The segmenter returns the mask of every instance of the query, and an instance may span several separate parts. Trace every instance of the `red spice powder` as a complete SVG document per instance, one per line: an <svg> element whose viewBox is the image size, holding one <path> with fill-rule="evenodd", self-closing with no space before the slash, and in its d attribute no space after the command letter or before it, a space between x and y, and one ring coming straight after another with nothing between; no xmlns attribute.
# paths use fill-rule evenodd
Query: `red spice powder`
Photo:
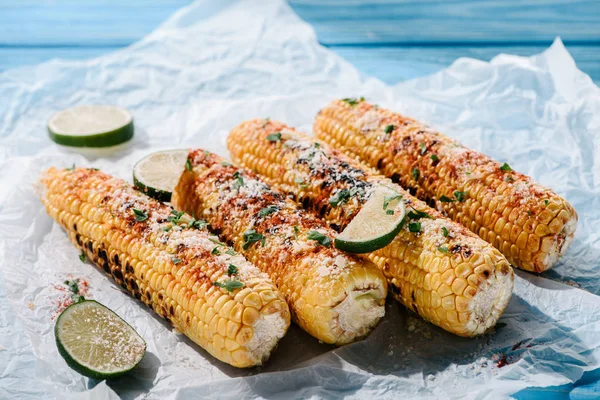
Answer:
<svg viewBox="0 0 600 400"><path fill-rule="evenodd" d="M71 287L65 283L59 285L53 284L52 287L61 293L56 301L56 311L52 314L51 319L52 320L56 319L66 308L75 303L74 296L81 296L85 298L89 297L89 282L82 278L78 278L74 279L70 278L67 282L75 282L78 289L77 292L73 291Z"/></svg>

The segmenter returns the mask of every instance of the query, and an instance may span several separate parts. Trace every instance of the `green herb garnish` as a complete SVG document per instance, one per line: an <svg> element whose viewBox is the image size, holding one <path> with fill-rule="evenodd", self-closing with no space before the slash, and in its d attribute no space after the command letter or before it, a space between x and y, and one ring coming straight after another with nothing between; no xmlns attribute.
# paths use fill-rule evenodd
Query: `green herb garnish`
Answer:
<svg viewBox="0 0 600 400"><path fill-rule="evenodd" d="M299 230L298 226L295 225L293 228L294 228L294 237L297 241L298 237Z"/></svg>
<svg viewBox="0 0 600 400"><path fill-rule="evenodd" d="M425 154L425 153L427 150L427 148L424 143L420 143L419 145L420 149L420 153L421 155Z"/></svg>
<svg viewBox="0 0 600 400"><path fill-rule="evenodd" d="M384 196L383 209L384 210L386 210L390 203L395 200L398 199L402 198L402 195L398 194L394 194L396 195Z"/></svg>
<svg viewBox="0 0 600 400"><path fill-rule="evenodd" d="M447 237L449 233L447 228L445 227L443 227L441 228L443 236L446 237Z"/></svg>
<svg viewBox="0 0 600 400"><path fill-rule="evenodd" d="M455 198L460 202L461 202L465 201L466 197L466 192L462 191L455 191L454 194Z"/></svg>
<svg viewBox="0 0 600 400"><path fill-rule="evenodd" d="M305 188L308 187L308 184L305 183L304 179L300 177L296 177L295 179L294 177L294 183L298 184L301 188Z"/></svg>
<svg viewBox="0 0 600 400"><path fill-rule="evenodd" d="M334 207L336 207L341 204L342 204L348 200L351 196L350 191L346 189L341 189L336 192L333 196L331 196L328 202Z"/></svg>
<svg viewBox="0 0 600 400"><path fill-rule="evenodd" d="M282 136L281 132L276 132L278 133L275 133L267 135L266 139L271 142L276 142L281 140L281 136Z"/></svg>
<svg viewBox="0 0 600 400"><path fill-rule="evenodd" d="M231 248L230 248L224 253L232 256L235 256L236 254L236 252Z"/></svg>
<svg viewBox="0 0 600 400"><path fill-rule="evenodd" d="M412 222L408 224L409 231L412 232L421 232L421 223L419 222Z"/></svg>
<svg viewBox="0 0 600 400"><path fill-rule="evenodd" d="M506 175L505 181L508 183L514 182L514 178L512 176L508 175L507 177Z"/></svg>
<svg viewBox="0 0 600 400"><path fill-rule="evenodd" d="M232 164L226 161L221 161L220 164L221 165L226 167L231 166L232 166Z"/></svg>
<svg viewBox="0 0 600 400"><path fill-rule="evenodd" d="M184 214L184 212L183 211L179 212L175 210L172 210L170 216L168 216L167 221L177 224L180 222L181 218Z"/></svg>
<svg viewBox="0 0 600 400"><path fill-rule="evenodd" d="M176 257L172 257L171 260L174 264L177 264L181 262L181 259L180 259Z"/></svg>
<svg viewBox="0 0 600 400"><path fill-rule="evenodd" d="M342 99L342 101L347 102L350 106L354 106L363 101L364 101L364 97L361 96L359 99L353 98L346 98Z"/></svg>
<svg viewBox="0 0 600 400"><path fill-rule="evenodd" d="M64 169L67 171L72 171L76 169L76 166L74 162L71 167L68 167Z"/></svg>
<svg viewBox="0 0 600 400"><path fill-rule="evenodd" d="M549 204L549 200L547 199L544 200L545 205L548 205Z"/></svg>
<svg viewBox="0 0 600 400"><path fill-rule="evenodd" d="M407 214L407 218L412 219L431 218L431 216L425 212L420 211L412 209L414 210L412 211L411 211Z"/></svg>
<svg viewBox="0 0 600 400"><path fill-rule="evenodd" d="M394 130L395 126L390 124L385 127L384 132L387 134L389 134Z"/></svg>
<svg viewBox="0 0 600 400"><path fill-rule="evenodd" d="M432 154L430 157L433 162L437 162L439 159L437 155L436 154Z"/></svg>
<svg viewBox="0 0 600 400"><path fill-rule="evenodd" d="M144 212L140 210L133 208L133 211L135 218L138 222L142 222L148 219L148 215Z"/></svg>
<svg viewBox="0 0 600 400"><path fill-rule="evenodd" d="M244 240L243 249L246 250L250 247L249 246L256 242L261 242L262 246L264 246L265 242L265 238L263 234L257 233L254 229L250 229L250 230L245 231L243 235Z"/></svg>
<svg viewBox="0 0 600 400"><path fill-rule="evenodd" d="M191 160L188 158L186 161L186 162L185 166L187 171L192 171L192 167Z"/></svg>
<svg viewBox="0 0 600 400"><path fill-rule="evenodd" d="M231 264L229 264L227 272L228 276L235 275L237 275L239 271L237 267L235 265Z"/></svg>
<svg viewBox="0 0 600 400"><path fill-rule="evenodd" d="M213 282L213 285L222 288L226 289L228 292L232 292L236 289L238 289L244 287L243 283L237 280L228 280L223 283L221 282Z"/></svg>
<svg viewBox="0 0 600 400"><path fill-rule="evenodd" d="M444 246L440 246L436 248L438 249L437 250L443 253L448 253L448 248Z"/></svg>
<svg viewBox="0 0 600 400"><path fill-rule="evenodd" d="M235 180L235 182L231 185L232 189L237 190L238 190L244 185L244 181L239 171L235 171L237 172L234 172L233 177Z"/></svg>
<svg viewBox="0 0 600 400"><path fill-rule="evenodd" d="M389 215L394 215L394 211L392 210L386 210L386 214Z"/></svg>
<svg viewBox="0 0 600 400"><path fill-rule="evenodd" d="M501 171L508 172L512 171L512 168L506 163L504 163L500 168Z"/></svg>
<svg viewBox="0 0 600 400"><path fill-rule="evenodd" d="M84 251L82 251L79 256L79 258L81 262L85 262L86 260L86 256Z"/></svg>
<svg viewBox="0 0 600 400"><path fill-rule="evenodd" d="M420 176L420 172L419 169L415 168L413 168L412 171L412 178L413 176L414 180L418 180Z"/></svg>
<svg viewBox="0 0 600 400"><path fill-rule="evenodd" d="M212 249L211 254L214 255L220 255L220 251L218 246L216 246Z"/></svg>
<svg viewBox="0 0 600 400"><path fill-rule="evenodd" d="M453 202L457 200L453 199L452 199L444 195L442 195L439 200L441 202Z"/></svg>
<svg viewBox="0 0 600 400"><path fill-rule="evenodd" d="M200 230L205 228L208 224L207 221L203 220L199 220L193 219L190 225L192 227Z"/></svg>
<svg viewBox="0 0 600 400"><path fill-rule="evenodd" d="M278 209L277 207L273 205L270 205L266 207L261 209L258 213L259 218L260 217L264 217L269 215L277 211Z"/></svg>
<svg viewBox="0 0 600 400"><path fill-rule="evenodd" d="M324 246L329 247L331 246L331 239L325 235L317 231L312 230L314 231L309 231L307 235L308 239L314 240L318 242L320 244Z"/></svg>

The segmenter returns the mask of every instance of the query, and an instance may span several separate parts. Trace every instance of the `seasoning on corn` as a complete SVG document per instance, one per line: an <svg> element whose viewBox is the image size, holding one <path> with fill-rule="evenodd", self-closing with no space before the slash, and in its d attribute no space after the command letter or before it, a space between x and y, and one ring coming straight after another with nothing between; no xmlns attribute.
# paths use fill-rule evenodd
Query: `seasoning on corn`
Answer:
<svg viewBox="0 0 600 400"><path fill-rule="evenodd" d="M280 193L270 189L250 171L225 163L216 155L200 150L190 152L189 159L193 168L184 172L172 196L172 200L175 207L206 219L225 242L232 243L234 247L273 279L287 300L295 322L312 336L324 342L339 345L348 343L368 334L384 314L384 304L387 291L386 280L376 266L369 261L345 254L331 246L331 239L335 233L326 223L299 208L290 200ZM264 140L269 141L275 133Z"/></svg>
<svg viewBox="0 0 600 400"><path fill-rule="evenodd" d="M265 181L293 197L299 203L319 214L338 232L344 229L370 197L377 185L385 185L402 195L406 205L407 217L413 228L406 224L391 244L379 250L364 255L380 267L391 285L390 289L397 300L427 320L457 335L474 336L483 333L496 323L509 301L513 285L513 272L508 262L500 252L465 228L449 220L387 179L360 165L337 151L278 122L258 120L245 122L233 129L228 138L228 147L235 162L257 172ZM275 132L281 132L281 142L270 142L265 138ZM299 176L306 184L303 188L295 182Z"/></svg>
<svg viewBox="0 0 600 400"><path fill-rule="evenodd" d="M576 227L577 214L572 205L553 191L537 184L529 177L515 171L506 163L502 165L485 155L470 149L414 120L362 101L350 106L346 101L334 101L318 113L314 125L314 132L318 137L360 161L380 170L384 174L407 188L419 198L468 228L500 250L513 265L528 271L541 272L551 268L571 244ZM389 125L395 128L388 132Z"/></svg>
<svg viewBox="0 0 600 400"><path fill-rule="evenodd" d="M270 279L240 255L230 255L225 251L219 256L210 253L218 240L205 229L197 229L189 216L173 213L170 207L152 199L130 187L126 182L90 169L59 170L53 167L43 174L42 181L45 187L42 200L49 215L65 229L70 239L91 262L111 276L117 283L160 315L170 321L172 325L218 359L237 367L250 367L263 363L289 327L290 318L289 309L282 296ZM239 283L230 291L214 286L215 282L225 285L234 280ZM235 279L227 274L230 263L237 267Z"/></svg>

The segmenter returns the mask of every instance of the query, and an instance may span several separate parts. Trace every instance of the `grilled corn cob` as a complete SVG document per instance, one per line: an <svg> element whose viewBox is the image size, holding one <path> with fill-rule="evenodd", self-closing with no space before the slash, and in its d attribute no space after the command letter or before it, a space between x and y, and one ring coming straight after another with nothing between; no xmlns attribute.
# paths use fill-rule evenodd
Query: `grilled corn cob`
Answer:
<svg viewBox="0 0 600 400"><path fill-rule="evenodd" d="M174 208L201 216L218 232L223 240L233 244L235 248L263 271L268 273L284 295L292 312L292 318L297 324L314 337L324 342L339 345L348 343L367 334L377 323L384 314L384 306L387 289L386 280L378 269L370 261L351 256L331 247L331 239L335 233L325 222L298 208L293 202L264 184L251 172L229 164L218 156L201 150L194 150L189 155L189 165L193 168L184 172L172 196ZM215 246L213 252L221 252L220 247Z"/></svg>
<svg viewBox="0 0 600 400"><path fill-rule="evenodd" d="M366 256L382 269L390 284L390 290L398 301L427 320L457 335L474 336L483 333L495 324L509 301L513 285L513 271L504 256L497 250L460 225L449 220L384 177L362 167L351 159L319 142L280 123L262 120L252 120L244 123L233 129L228 138L228 147L235 162L253 170L265 177L266 181L290 195L298 202L321 215L336 231L342 231L366 202L377 185L385 185L395 190L403 196L411 223L406 224L391 244Z"/></svg>
<svg viewBox="0 0 600 400"><path fill-rule="evenodd" d="M552 267L569 246L573 238L578 217L571 204L551 190L534 183L530 177L514 171L506 164L501 164L478 152L469 149L416 121L359 100L347 99L340 101L334 101L318 113L314 125L314 132L318 137L372 167L377 168L384 174L405 187L418 197L468 228L501 251L514 266L533 272L542 272Z"/></svg>
<svg viewBox="0 0 600 400"><path fill-rule="evenodd" d="M176 328L218 359L237 367L247 367L259 365L266 360L289 326L290 319L289 308L278 290L267 276L241 256L210 254L217 238L197 223L194 227L189 216L173 214L170 207L153 200L131 188L126 182L91 169L59 170L51 167L41 178L45 188L42 199L48 214L66 230L70 239L99 269L103 270L126 290L169 321ZM235 276L228 276L228 267L232 263L238 270ZM180 222L184 219L188 221L187 225Z"/></svg>

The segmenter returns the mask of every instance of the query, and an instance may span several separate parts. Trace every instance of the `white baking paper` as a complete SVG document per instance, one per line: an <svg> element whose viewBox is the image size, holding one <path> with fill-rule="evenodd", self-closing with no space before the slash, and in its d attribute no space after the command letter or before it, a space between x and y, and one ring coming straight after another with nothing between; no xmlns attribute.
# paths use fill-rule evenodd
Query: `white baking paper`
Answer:
<svg viewBox="0 0 600 400"><path fill-rule="evenodd" d="M241 1L215 2L204 0L181 10L151 35L126 49L89 61L55 61L0 73L0 394L0 398L239 398L409 398L502 398L528 387L554 386L578 381L584 373L600 368L600 156L600 90L580 71L559 39L543 54L528 58L500 55L489 63L463 58L438 74L388 87L378 80L360 75L350 64L318 45L313 30L298 18L283 1ZM41 170L49 166L91 165L129 180L134 162L152 150L199 146L226 155L225 138L228 130L246 118L272 117L309 131L316 111L335 97L360 96L417 118L535 178L569 199L581 217L573 246L554 270L541 277L518 271L514 295L495 332L473 339L458 338L411 315L395 302L389 302L385 319L366 340L337 349L320 343L293 326L267 364L260 369L238 370L215 360L123 292L91 266L82 262L62 231L46 215L36 195L35 184ZM106 382L92 381L73 372L59 356L54 341L52 317L61 293L54 286L71 277L88 279L91 295L126 319L148 341L148 353L139 368L123 378ZM59 109L85 103L113 103L132 110L137 132L132 145L111 156L84 156L58 148L48 138L44 127L49 116Z"/></svg>

